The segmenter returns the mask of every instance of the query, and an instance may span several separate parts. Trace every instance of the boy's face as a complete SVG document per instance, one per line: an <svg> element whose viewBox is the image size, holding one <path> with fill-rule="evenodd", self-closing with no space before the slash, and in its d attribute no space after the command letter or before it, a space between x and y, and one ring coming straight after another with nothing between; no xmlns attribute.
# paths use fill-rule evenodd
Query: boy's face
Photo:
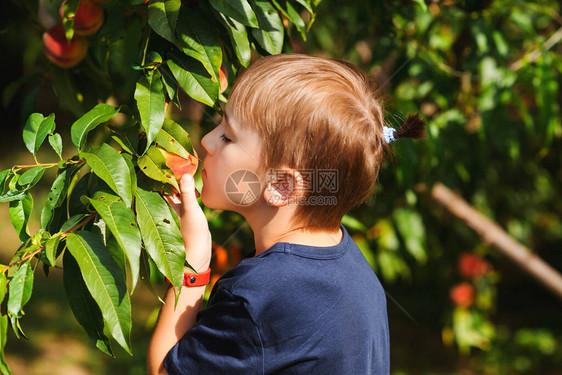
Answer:
<svg viewBox="0 0 562 375"><path fill-rule="evenodd" d="M201 144L208 153L203 161L204 167L202 174L203 187L201 193L201 198L205 206L215 209L236 211L240 213L243 208L248 206L248 199L242 204L238 204L238 198L237 191L242 192L251 190L255 193L257 184L251 184L252 177L258 176L259 160L261 152L262 143L258 133L247 128L234 117L227 104L224 110L224 114L221 123L202 138ZM260 184L260 189L252 203L261 198L262 189ZM233 191L233 181L237 190ZM244 176L241 182L239 176Z"/></svg>

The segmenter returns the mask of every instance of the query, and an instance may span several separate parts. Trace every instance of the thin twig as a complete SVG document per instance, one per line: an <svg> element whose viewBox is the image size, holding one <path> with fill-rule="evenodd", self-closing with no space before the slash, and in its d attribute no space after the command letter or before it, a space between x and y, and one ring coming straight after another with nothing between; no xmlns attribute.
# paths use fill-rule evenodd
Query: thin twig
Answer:
<svg viewBox="0 0 562 375"><path fill-rule="evenodd" d="M8 265L3 268L0 272L4 273L10 268L23 262L24 262L33 257L43 250L46 246L41 246L40 248L30 253L26 254L23 258ZM61 234L61 238L65 237L69 234L73 232L87 223L95 216L96 212L93 212L83 221L79 223L72 228L65 232Z"/></svg>

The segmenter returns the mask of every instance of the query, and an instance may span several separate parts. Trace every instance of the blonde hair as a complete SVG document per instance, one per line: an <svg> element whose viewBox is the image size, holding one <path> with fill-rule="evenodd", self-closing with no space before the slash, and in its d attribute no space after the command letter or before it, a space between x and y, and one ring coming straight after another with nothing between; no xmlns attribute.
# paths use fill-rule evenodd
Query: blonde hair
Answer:
<svg viewBox="0 0 562 375"><path fill-rule="evenodd" d="M292 53L263 57L244 70L233 84L229 98L229 109L243 126L256 130L262 139L262 173L287 165L310 176L310 171L331 171L337 185L335 190L315 178L305 194L306 198L314 197L316 202L329 201L328 197L334 197L336 204L302 204L297 209L292 222L313 230L337 230L344 215L354 207L363 203L373 194L384 152L388 147L383 137L384 114L380 96L374 83L357 67L342 60Z"/></svg>

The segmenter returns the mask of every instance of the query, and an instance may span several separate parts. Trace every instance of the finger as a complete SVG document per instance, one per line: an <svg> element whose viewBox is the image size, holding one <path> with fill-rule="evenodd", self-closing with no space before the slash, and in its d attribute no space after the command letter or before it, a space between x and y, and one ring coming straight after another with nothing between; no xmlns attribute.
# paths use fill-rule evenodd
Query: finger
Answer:
<svg viewBox="0 0 562 375"><path fill-rule="evenodd" d="M199 206L196 195L196 191L193 176L187 173L182 176L180 181L180 185L182 206L182 211L190 210L190 208L194 208Z"/></svg>

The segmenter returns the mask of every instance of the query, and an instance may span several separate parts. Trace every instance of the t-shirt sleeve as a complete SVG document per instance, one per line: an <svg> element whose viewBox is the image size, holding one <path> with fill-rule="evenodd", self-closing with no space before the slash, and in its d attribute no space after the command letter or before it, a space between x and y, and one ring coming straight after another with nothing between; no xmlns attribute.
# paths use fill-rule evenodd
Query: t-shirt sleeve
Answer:
<svg viewBox="0 0 562 375"><path fill-rule="evenodd" d="M164 360L164 366L170 375L177 374L185 375L190 374L263 374L263 349L259 331L257 327L246 309L244 300L219 287L208 306L198 313L197 322L168 353Z"/></svg>

